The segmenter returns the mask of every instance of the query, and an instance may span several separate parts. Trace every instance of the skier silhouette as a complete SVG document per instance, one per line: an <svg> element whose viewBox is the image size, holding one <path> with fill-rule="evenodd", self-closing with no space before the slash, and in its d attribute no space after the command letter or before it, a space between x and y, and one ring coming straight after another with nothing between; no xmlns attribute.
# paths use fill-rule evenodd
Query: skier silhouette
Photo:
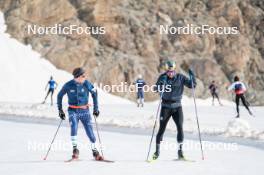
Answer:
<svg viewBox="0 0 264 175"><path fill-rule="evenodd" d="M43 102L41 103L44 104L45 103L47 98L49 95L50 93L51 95L51 105L53 105L53 96L54 92L58 85L53 79L52 75L50 78L50 79L47 84L45 88L46 91L48 86L49 86L49 89L45 98Z"/></svg>

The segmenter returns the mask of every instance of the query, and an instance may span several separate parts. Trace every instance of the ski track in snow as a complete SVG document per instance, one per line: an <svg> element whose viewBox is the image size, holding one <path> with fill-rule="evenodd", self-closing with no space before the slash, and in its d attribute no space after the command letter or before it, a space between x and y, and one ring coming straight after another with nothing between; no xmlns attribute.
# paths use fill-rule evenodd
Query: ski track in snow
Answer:
<svg viewBox="0 0 264 175"><path fill-rule="evenodd" d="M198 100L198 112L200 127L202 134L213 135L217 136L220 135L226 137L234 137L258 140L264 140L264 132L263 128L264 118L262 117L264 114L264 107L253 107L256 118L248 115L247 111L241 107L241 119L235 119L235 110L234 106L210 106L200 105ZM101 114L99 119L101 124L108 125L132 128L151 129L155 119L157 103L146 103L144 108L137 108L135 104L131 103L125 104L101 104L100 107ZM57 119L58 113L56 107L48 104L43 105L39 104L11 103L0 103L0 113L5 114L22 116L34 118L40 118ZM194 111L194 106L189 104L185 105L183 103L184 119L184 130L189 133L196 134L197 132L197 126ZM176 131L175 125L172 120L168 124L167 128L172 131ZM67 108L65 104L65 110Z"/></svg>

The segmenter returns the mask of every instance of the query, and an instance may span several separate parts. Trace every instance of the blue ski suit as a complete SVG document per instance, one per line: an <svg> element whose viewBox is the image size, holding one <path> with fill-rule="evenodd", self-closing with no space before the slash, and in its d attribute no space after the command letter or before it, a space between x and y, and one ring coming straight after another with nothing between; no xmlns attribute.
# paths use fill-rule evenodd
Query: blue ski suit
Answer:
<svg viewBox="0 0 264 175"><path fill-rule="evenodd" d="M67 94L68 98L68 102L69 106L83 106L88 105L89 99L89 93L91 93L93 100L93 109L94 111L98 111L98 105L97 92L94 87L90 82L86 80L83 84L78 83L74 80L71 80L65 84L62 88L58 94L57 98L58 110L62 109L62 100L64 95ZM91 142L95 144L96 140L93 130L91 122L91 118L89 110L89 108L85 109L76 109L69 107L68 110L70 126L71 126L71 137L73 146L77 146L77 140L76 135L77 137L78 123L80 119L85 129L87 135Z"/></svg>
<svg viewBox="0 0 264 175"><path fill-rule="evenodd" d="M49 82L48 80L49 88L50 89L54 90L56 87L56 82L54 80L50 80Z"/></svg>

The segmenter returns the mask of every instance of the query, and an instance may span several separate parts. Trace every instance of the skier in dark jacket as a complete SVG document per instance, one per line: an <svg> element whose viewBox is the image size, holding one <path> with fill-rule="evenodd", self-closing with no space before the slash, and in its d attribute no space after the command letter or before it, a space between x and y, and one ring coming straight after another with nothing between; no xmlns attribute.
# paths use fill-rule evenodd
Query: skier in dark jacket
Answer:
<svg viewBox="0 0 264 175"><path fill-rule="evenodd" d="M45 98L43 102L41 103L44 104L45 103L47 98L50 93L51 95L51 105L53 105L53 96L54 92L58 85L56 82L57 81L54 81L52 76L51 75L50 79L47 84L45 88L45 91L49 85L49 89Z"/></svg>
<svg viewBox="0 0 264 175"><path fill-rule="evenodd" d="M248 102L246 100L244 94L246 91L247 90L246 87L243 82L240 81L238 76L235 76L234 79L234 83L229 86L228 91L232 91L233 90L236 95L235 99L236 105L237 114L236 118L239 118L240 117L239 108L239 104L240 98L242 102L245 107L248 111L250 115L253 115L249 108Z"/></svg>
<svg viewBox="0 0 264 175"><path fill-rule="evenodd" d="M137 107L140 107L140 104L142 108L144 105L144 92L143 88L146 84L142 77L142 75L138 75L138 79L136 80L134 84L136 85L137 95Z"/></svg>
<svg viewBox="0 0 264 175"><path fill-rule="evenodd" d="M220 101L219 96L217 92L218 87L217 86L215 83L215 81L212 81L210 85L209 84L209 89L211 93L213 100L212 101L212 105L214 105L214 100L216 97L219 103L219 106L220 104L222 107L222 103Z"/></svg>
<svg viewBox="0 0 264 175"><path fill-rule="evenodd" d="M172 117L176 125L177 129L177 141L179 146L178 149L178 155L179 159L184 159L183 151L182 148L184 139L183 126L183 114L181 101L183 92L184 90L184 86L189 87L187 88L192 88L192 81L195 88L196 84L194 73L189 69L189 76L193 77L193 81L182 74L176 73L175 68L175 62L169 60L166 65L167 65L167 71L159 76L158 80L156 85L159 90L163 89L161 93L162 102L161 106L160 119L160 124L158 132L156 136L156 151L153 156L154 160L158 158L160 154L160 143L162 140L168 121ZM168 85L170 87L169 91L162 87L160 86L166 86L166 89L168 89Z"/></svg>
<svg viewBox="0 0 264 175"><path fill-rule="evenodd" d="M78 159L79 154L79 150L77 148L77 136L78 124L79 120L81 121L88 137L90 139L92 150L93 155L96 160L102 160L103 158L97 150L95 146L96 138L93 131L89 109L89 93L91 93L93 100L93 113L97 118L99 115L97 95L97 91L91 83L85 79L85 72L83 68L76 68L73 72L74 79L66 83L62 88L58 94L57 99L59 113L59 117L63 120L65 120L65 114L62 107L62 100L64 95L67 94L69 107L68 108L69 120L71 128L71 139L73 147L73 152L72 159Z"/></svg>

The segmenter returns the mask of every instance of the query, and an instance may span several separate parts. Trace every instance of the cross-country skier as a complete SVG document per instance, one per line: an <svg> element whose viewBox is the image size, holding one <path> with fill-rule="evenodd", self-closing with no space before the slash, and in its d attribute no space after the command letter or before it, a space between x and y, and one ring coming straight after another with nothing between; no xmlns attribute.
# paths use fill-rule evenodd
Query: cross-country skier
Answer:
<svg viewBox="0 0 264 175"><path fill-rule="evenodd" d="M159 76L156 84L159 90L163 89L163 92L161 92L162 104L161 102L160 123L158 132L156 136L156 150L153 156L154 160L158 158L160 154L160 144L163 138L163 135L165 131L167 124L171 117L172 117L176 125L177 129L178 154L178 159L184 159L183 150L182 148L184 139L183 126L183 114L181 101L183 92L184 90L184 86L189 87L187 88L192 88L192 81L188 78L182 74L176 73L175 68L175 61L168 61L166 65L167 71ZM195 88L196 84L194 73L189 68L189 75L193 77L193 84ZM166 88L163 88L160 86L166 86ZM169 88L170 86L170 90L164 90Z"/></svg>
<svg viewBox="0 0 264 175"><path fill-rule="evenodd" d="M45 98L43 102L42 101L43 105L45 103L47 98L50 93L51 95L51 105L53 105L53 95L55 90L58 85L56 82L57 81L54 81L52 76L51 75L50 79L47 84L45 88L46 91L48 86L49 86L49 89Z"/></svg>
<svg viewBox="0 0 264 175"><path fill-rule="evenodd" d="M88 81L86 79L85 74L85 70L82 68L76 68L73 72L74 79L67 82L62 88L59 93L57 97L58 108L59 112L59 117L63 120L65 120L65 114L62 107L62 100L64 95L67 94L69 107L68 108L69 120L71 128L71 139L73 148L73 152L72 159L78 159L79 155L79 151L77 147L77 134L79 119L83 125L87 135L90 140L93 155L96 160L103 160L103 157L99 153L95 146L96 138L93 131L89 109L89 93L91 93L93 100L93 113L97 118L99 115L97 95L97 92L93 85Z"/></svg>
<svg viewBox="0 0 264 175"><path fill-rule="evenodd" d="M236 95L235 99L236 105L237 114L236 118L239 118L240 116L239 110L239 106L240 98L242 102L245 107L248 111L250 115L253 115L249 108L248 104L245 98L244 94L246 91L247 90L246 87L243 82L240 81L238 76L235 76L234 78L234 82L232 85L228 87L228 91L229 91L233 90Z"/></svg>
<svg viewBox="0 0 264 175"><path fill-rule="evenodd" d="M212 105L214 105L214 100L216 97L219 103L219 105L223 106L222 105L222 103L220 101L217 91L218 88L217 85L216 86L214 79L209 86L209 89L211 93L213 99L212 100Z"/></svg>
<svg viewBox="0 0 264 175"><path fill-rule="evenodd" d="M138 77L139 78L135 81L134 85L135 84L137 92L137 106L140 107L140 104L142 108L144 105L144 92L143 88L146 84L142 77L143 76L139 74Z"/></svg>

